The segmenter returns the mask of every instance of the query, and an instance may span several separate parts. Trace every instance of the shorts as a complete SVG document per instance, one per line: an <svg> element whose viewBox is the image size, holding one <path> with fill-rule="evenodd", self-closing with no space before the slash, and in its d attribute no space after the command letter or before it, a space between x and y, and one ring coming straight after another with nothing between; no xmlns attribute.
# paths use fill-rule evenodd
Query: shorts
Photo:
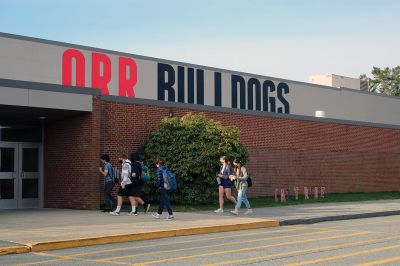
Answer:
<svg viewBox="0 0 400 266"><path fill-rule="evenodd" d="M133 196L132 193L132 184L128 184L130 185L125 185L125 186L124 190L121 185L119 189L118 191L118 194L116 195L121 196L126 196L128 197Z"/></svg>
<svg viewBox="0 0 400 266"><path fill-rule="evenodd" d="M220 178L221 184L218 185L221 186L225 189L228 188L232 188L232 181L228 180L230 179L225 179L221 178L221 180Z"/></svg>
<svg viewBox="0 0 400 266"><path fill-rule="evenodd" d="M136 197L141 197L142 191L142 185L132 185L131 192L131 196Z"/></svg>

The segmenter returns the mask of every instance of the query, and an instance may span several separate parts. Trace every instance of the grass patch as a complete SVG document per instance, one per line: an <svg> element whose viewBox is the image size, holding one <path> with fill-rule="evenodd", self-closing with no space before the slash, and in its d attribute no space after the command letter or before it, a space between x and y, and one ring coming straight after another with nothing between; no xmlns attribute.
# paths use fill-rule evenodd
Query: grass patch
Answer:
<svg viewBox="0 0 400 266"><path fill-rule="evenodd" d="M304 196L300 195L298 200L292 199L288 199L286 203L275 202L274 197L266 197L248 198L253 208L271 207L275 207L293 205L307 204L324 203L347 202L357 202L364 201L381 200L400 199L400 191L394 191L392 192L378 192L356 193L335 193L327 194L325 198L316 200L312 198L305 200ZM179 212L186 212L207 211L214 210L218 208L218 201L217 198L215 204L187 205L173 204L173 210ZM225 202L224 209L234 209L234 204ZM158 202L151 204L151 211L157 210L158 206ZM129 211L131 207L127 204L124 204L123 211ZM141 207L139 207L139 211L143 211ZM245 206L243 204L242 208Z"/></svg>

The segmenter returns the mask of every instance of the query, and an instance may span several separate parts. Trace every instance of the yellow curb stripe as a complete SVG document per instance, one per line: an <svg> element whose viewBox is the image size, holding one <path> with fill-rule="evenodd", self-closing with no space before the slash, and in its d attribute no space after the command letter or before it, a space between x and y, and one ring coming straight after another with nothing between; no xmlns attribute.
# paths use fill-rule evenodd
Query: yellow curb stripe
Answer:
<svg viewBox="0 0 400 266"><path fill-rule="evenodd" d="M313 264L323 262L340 259L356 256L372 253L376 253L382 251L398 248L400 248L400 245L390 245L392 246L387 246L378 248L368 249L356 252L348 253L329 257L312 260L295 263L289 264L286 266L296 266Z"/></svg>
<svg viewBox="0 0 400 266"><path fill-rule="evenodd" d="M29 246L10 246L8 247L0 247L0 256L4 255L15 254L27 253L31 251L31 250Z"/></svg>
<svg viewBox="0 0 400 266"><path fill-rule="evenodd" d="M267 259L272 258L290 255L296 255L304 253L319 251L329 251L330 248L335 250L343 248L356 246L359 245L371 244L379 243L379 241L398 240L400 237L387 237L389 238L384 238L369 240L362 241L350 243L340 245L334 244L336 245L324 246L315 248L305 249L287 252L271 254L270 255L254 257L242 259L226 261L222 261L215 263L203 265L206 266L211 266L228 265L244 263L249 263Z"/></svg>
<svg viewBox="0 0 400 266"><path fill-rule="evenodd" d="M355 233L347 234L336 236L309 239L296 241L286 242L275 244L271 244L253 247L243 248L232 250L225 250L221 251L198 254L171 258L157 260L142 262L133 265L148 265L157 263L161 263L173 261L190 259L210 256L223 254L236 253L242 251L248 251L267 248L272 247L277 247L287 245L306 243L317 241L327 240L334 239L350 237L352 236L368 234L368 232L359 232ZM99 263L103 261L98 260Z"/></svg>
<svg viewBox="0 0 400 266"><path fill-rule="evenodd" d="M400 261L400 256L396 257L393 257L380 260L372 261L367 263L361 264L356 265L358 266L369 266L380 265L392 262L396 262Z"/></svg>
<svg viewBox="0 0 400 266"><path fill-rule="evenodd" d="M110 249L92 251L77 253L72 253L67 256L73 257L77 257L90 255L110 253L117 251L121 251L141 249L158 247L174 245L194 243L213 240L225 239L242 237L251 236L256 236L274 234L289 232L297 231L307 229L305 230L310 230L310 228L302 227L292 227L291 225L290 229L277 230L264 232L249 233L241 234L237 234L228 236L210 237L190 240L180 241L176 241L158 244L152 244L137 246L126 247ZM328 231L327 229L322 231Z"/></svg>
<svg viewBox="0 0 400 266"><path fill-rule="evenodd" d="M247 240L238 241L226 243L197 246L188 248L184 248L168 250L154 251L137 254L131 255L127 255L115 257L110 257L106 259L102 260L97 260L102 262L121 259L137 257L153 255L159 254L163 254L177 252L188 251L192 250L208 248L215 247L222 247L228 245L232 245L246 243L251 243L269 240L281 239L290 238L308 235L314 235L327 233L330 231L319 231L317 232L305 233L293 235L288 235L272 237L262 238Z"/></svg>
<svg viewBox="0 0 400 266"><path fill-rule="evenodd" d="M221 225L205 227L180 229L163 231L157 231L141 233L121 235L114 235L101 237L67 240L44 242L26 244L34 252L78 247L94 245L115 243L124 242L145 240L170 237L212 233L224 232L248 229L253 229L279 226L279 222L270 220L268 221L264 221L245 223L225 225Z"/></svg>

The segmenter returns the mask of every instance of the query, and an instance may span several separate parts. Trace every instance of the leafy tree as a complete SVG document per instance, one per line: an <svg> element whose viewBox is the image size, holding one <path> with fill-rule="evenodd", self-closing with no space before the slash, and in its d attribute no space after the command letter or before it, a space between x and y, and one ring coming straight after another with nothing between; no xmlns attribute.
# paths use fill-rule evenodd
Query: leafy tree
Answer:
<svg viewBox="0 0 400 266"><path fill-rule="evenodd" d="M240 144L240 136L239 131L236 127L230 126L223 126L220 122L207 118L203 113L199 114L189 113L180 118L164 118L153 133L150 134L144 146L144 160L151 168L153 176L152 180L155 181L155 162L158 156L164 158L167 166L177 175L178 191L173 193L172 200L183 204L202 203L208 203L214 201L217 196L216 181L216 173L219 169L219 157L225 155L231 158L240 157L246 162L248 158L248 153L245 147ZM147 196L154 199L154 188L148 188Z"/></svg>
<svg viewBox="0 0 400 266"><path fill-rule="evenodd" d="M368 90L372 92L382 93L383 94L396 96L400 96L400 66L395 66L397 67L391 68L387 67L383 69L377 67L373 67L373 69L371 73L373 77L371 79L364 74L360 76L361 81L362 80L368 81Z"/></svg>

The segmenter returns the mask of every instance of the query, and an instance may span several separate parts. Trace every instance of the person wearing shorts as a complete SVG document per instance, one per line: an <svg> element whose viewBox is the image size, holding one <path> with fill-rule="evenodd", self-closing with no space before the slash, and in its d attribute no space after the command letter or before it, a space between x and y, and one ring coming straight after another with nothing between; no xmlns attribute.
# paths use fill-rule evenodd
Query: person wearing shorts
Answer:
<svg viewBox="0 0 400 266"><path fill-rule="evenodd" d="M122 165L121 178L120 187L118 192L117 203L117 207L115 211L111 212L110 211L110 215L117 216L119 216L123 202L123 197L128 197L129 200L132 208L132 211L127 214L130 215L134 215L134 214L136 210L135 201L132 191L132 187L131 175L132 171L131 162L132 161L128 160L126 155L122 155L119 161Z"/></svg>
<svg viewBox="0 0 400 266"><path fill-rule="evenodd" d="M217 174L218 185L219 193L219 209L215 210L214 212L219 214L223 213L224 199L224 195L225 195L227 199L235 204L237 203L235 198L231 195L232 182L229 178L229 177L233 172L228 159L226 156L222 156L221 155L220 160L221 165L220 170Z"/></svg>

